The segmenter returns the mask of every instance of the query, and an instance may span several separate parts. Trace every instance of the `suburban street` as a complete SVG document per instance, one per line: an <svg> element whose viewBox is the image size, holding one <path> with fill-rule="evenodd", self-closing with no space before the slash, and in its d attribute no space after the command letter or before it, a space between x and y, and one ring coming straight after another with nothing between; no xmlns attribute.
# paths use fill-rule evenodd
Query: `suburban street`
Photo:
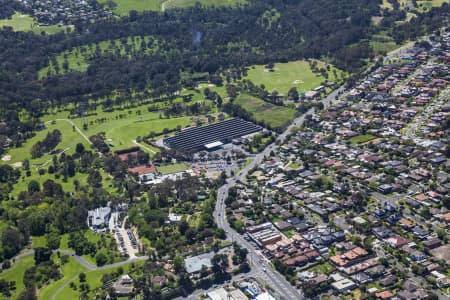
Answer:
<svg viewBox="0 0 450 300"><path fill-rule="evenodd" d="M260 263L261 256L252 245L246 241L243 237L231 228L226 218L226 207L224 202L228 195L228 191L236 182L244 180L249 171L258 166L266 156L269 156L271 151L275 149L277 143L283 143L293 128L300 126L304 123L306 116L314 113L316 108L312 108L293 121L291 125L287 127L285 131L279 135L275 142L266 147L261 153L255 155L251 163L234 176L228 180L226 184L219 188L216 205L214 213L214 217L219 228L225 230L228 240L235 242L249 250L248 257L250 261L253 274L273 289L276 295L288 299L304 299L302 291L298 290L294 287L279 273L267 262L265 258ZM335 98L339 94L344 91L344 87L340 86L321 101L326 108Z"/></svg>
<svg viewBox="0 0 450 300"><path fill-rule="evenodd" d="M284 142L292 129L301 126L304 122L307 115L312 115L315 111L315 106L297 118L287 127L285 131L278 136L275 142L269 145L261 152L253 157L251 163L244 168L232 178L228 179L227 183L218 189L217 201L214 213L214 217L219 228L225 230L228 240L235 242L249 250L248 257L251 263L252 272L260 276L255 276L262 280L273 289L277 296L285 297L283 299L304 299L302 291L298 290L294 287L277 271L268 263L263 259L262 263L260 262L261 256L254 247L247 242L244 238L230 227L226 217L226 206L224 202L228 195L229 190L236 182L243 181L249 172L260 164L266 156L269 156L271 151L275 149L276 145ZM325 107L329 106L335 100L337 96L341 95L345 90L344 86L340 86L325 98L321 100ZM393 51L383 59L388 60L397 56L405 52L412 45L408 44L398 49Z"/></svg>
<svg viewBox="0 0 450 300"><path fill-rule="evenodd" d="M424 122L426 122L433 113L448 101L450 90L446 89L441 96L440 94L436 100L434 100L432 104L426 108L411 122L405 135L408 138L412 138L416 137L416 132L420 129Z"/></svg>

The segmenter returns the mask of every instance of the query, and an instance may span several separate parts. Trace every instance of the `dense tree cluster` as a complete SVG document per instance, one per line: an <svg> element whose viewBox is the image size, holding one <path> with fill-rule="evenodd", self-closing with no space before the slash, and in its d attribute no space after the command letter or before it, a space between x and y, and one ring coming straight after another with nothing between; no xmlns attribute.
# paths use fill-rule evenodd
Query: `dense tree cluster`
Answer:
<svg viewBox="0 0 450 300"><path fill-rule="evenodd" d="M11 291L16 289L16 282L14 281L8 281L4 279L0 279L0 292L3 296L8 297L12 296L11 295Z"/></svg>
<svg viewBox="0 0 450 300"><path fill-rule="evenodd" d="M74 249L76 254L78 255L89 254L95 254L96 249L95 244L91 243L86 237L83 232L79 231L75 232L73 232L69 234L68 245L70 248Z"/></svg>
<svg viewBox="0 0 450 300"><path fill-rule="evenodd" d="M165 254L172 255L184 248L208 237L222 237L224 233L217 229L213 219L212 213L214 208L214 197L215 193L212 190L209 194L205 191L209 184L200 182L197 177L187 176L181 180L173 181L167 180L162 183L150 188L148 192L148 202L141 202L132 207L129 211L129 215L130 221L138 227L140 234L150 240L153 248L156 250L157 254ZM195 226L183 218L178 224L166 224L169 208L174 212L180 210L185 214L196 215L197 220ZM206 198L205 200L200 200L199 198Z"/></svg>
<svg viewBox="0 0 450 300"><path fill-rule="evenodd" d="M104 153L104 154L109 152L110 150L108 145L105 141L105 134L103 133L100 133L93 135L90 137L89 138L93 145L99 152Z"/></svg>
<svg viewBox="0 0 450 300"><path fill-rule="evenodd" d="M2 65L0 72L0 104L6 113L0 113L0 121L7 121L7 131L0 130L0 142L8 137L13 145L18 145L32 134L38 125L35 119L50 108L70 103L86 103L90 100L102 100L103 109L109 109L114 102L130 99L131 91L142 98L170 98L175 96L182 86L195 87L195 81L208 79L217 84L222 85L221 72L226 72L226 81L242 75L241 66L256 64L268 64L306 58L329 57L339 68L354 71L363 66L366 58L371 57L374 50L365 41L380 30L387 32L391 30L397 42L415 38L438 28L448 17L449 5L423 13L409 22L395 23L405 16L395 15L399 10L379 12L380 0L361 1L355 0L334 1L326 0L283 1L279 0L264 2L254 0L250 5L231 9L224 7L205 10L198 6L188 9L167 11L163 13L151 12L138 13L132 12L127 17L90 23L77 23L73 32L50 35L36 35L30 32L14 32L7 28L0 30L0 58ZM96 51L89 58L87 72L72 72L38 79L38 71L47 66L56 55L72 48L107 40L125 40L129 36L152 37L152 42L142 43L143 47L152 47L156 39L158 46L156 51L136 51L131 47L124 47L124 51ZM25 124L13 113L25 108L31 116ZM383 22L377 27L370 24L371 17L383 14ZM220 106L222 101L212 93L211 97ZM119 97L109 98L113 90L119 92ZM198 41L194 44L194 35L199 36ZM198 108L189 106L189 110Z"/></svg>
<svg viewBox="0 0 450 300"><path fill-rule="evenodd" d="M415 40L420 37L440 29L445 22L448 22L450 11L450 4L444 3L441 7L432 9L426 13L422 13L418 14L417 18L413 18L410 22L406 22L399 25L392 31L394 38L397 42L401 42L407 40Z"/></svg>
<svg viewBox="0 0 450 300"><path fill-rule="evenodd" d="M10 227L4 231L1 236L2 248L0 254L3 256L0 258L7 258L7 259L11 258L18 253L21 248L25 245L28 237L24 235L24 233L14 227Z"/></svg>
<svg viewBox="0 0 450 300"><path fill-rule="evenodd" d="M0 19L4 19L9 18L16 12L14 11L24 11L24 7L17 1L5 0L0 0Z"/></svg>
<svg viewBox="0 0 450 300"><path fill-rule="evenodd" d="M63 182L78 175L85 176L87 185L83 186L78 179L74 179L74 190L72 194L65 193L61 185L52 179L48 179L41 183L35 179L28 181L27 191L21 191L16 198L8 195L13 183L17 181L20 175L20 171L8 165L0 165L0 187L2 187L3 199L12 199L14 204L2 209L2 221L9 227L1 234L0 261L11 258L18 253L29 240L29 236L45 236L48 248L57 249L60 243L60 234L75 232L87 229L86 219L88 210L103 206L110 202L114 205L126 201L117 195L112 195L102 188L102 176L100 170L103 168L111 172L118 186L123 191L126 184L131 191L132 185L122 179L126 177L126 166L119 160L110 155L102 157L91 151L86 150L80 143L76 148L76 153L72 155L61 154L59 157L55 156L46 168L39 169L39 175L47 173L56 179L62 179ZM84 247L84 243L76 243L83 246L82 252L96 254L96 246L91 253L90 247ZM138 192L138 188L133 188L133 192ZM25 161L24 167L29 163ZM9 218L14 214L14 219ZM109 249L110 245L104 246Z"/></svg>
<svg viewBox="0 0 450 300"><path fill-rule="evenodd" d="M35 260L35 265L27 269L26 270L23 278L23 282L25 286L25 290L19 295L19 299L36 299L36 288L39 288L51 280L56 280L61 279L62 275L60 271L60 267L53 262L50 257L52 253L50 249L46 248L36 248L34 256Z"/></svg>
<svg viewBox="0 0 450 300"><path fill-rule="evenodd" d="M15 184L20 176L20 171L15 169L9 165L3 164L4 165L0 165L0 201L9 198L9 193L12 189L13 184Z"/></svg>
<svg viewBox="0 0 450 300"><path fill-rule="evenodd" d="M32 159L33 158L37 158L52 150L60 143L61 139L61 132L57 129L56 129L51 132L48 133L44 140L40 141L33 145L30 151Z"/></svg>

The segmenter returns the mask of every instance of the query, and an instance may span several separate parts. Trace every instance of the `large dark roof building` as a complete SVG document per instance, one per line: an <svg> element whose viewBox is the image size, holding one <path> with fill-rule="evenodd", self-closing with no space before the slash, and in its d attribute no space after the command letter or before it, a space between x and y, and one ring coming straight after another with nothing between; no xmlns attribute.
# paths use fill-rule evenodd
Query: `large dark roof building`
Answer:
<svg viewBox="0 0 450 300"><path fill-rule="evenodd" d="M164 144L171 148L172 148L182 151L199 151L205 149L209 150L212 147L220 146L223 143L230 143L233 139L237 138L260 131L261 127L250 122L248 122L238 118L235 118L202 127L196 127L187 129L171 137L164 139Z"/></svg>

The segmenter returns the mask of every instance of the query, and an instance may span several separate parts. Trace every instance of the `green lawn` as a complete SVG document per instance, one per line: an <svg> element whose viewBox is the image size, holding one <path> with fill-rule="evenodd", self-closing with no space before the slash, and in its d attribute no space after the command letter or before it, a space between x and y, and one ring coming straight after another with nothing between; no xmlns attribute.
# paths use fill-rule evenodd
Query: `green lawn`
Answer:
<svg viewBox="0 0 450 300"><path fill-rule="evenodd" d="M92 271L85 272L86 274L86 281L89 285L91 291L101 287L103 284L101 281L102 276L105 274L112 273L116 272L118 268L114 268L112 269L103 269ZM79 289L75 290L71 288L68 283L61 291L55 295L55 300L74 300L79 299L80 293ZM122 266L125 275L130 271L132 263ZM79 287L79 281L77 276L73 281ZM136 265L141 265L145 262L143 261L133 263Z"/></svg>
<svg viewBox="0 0 450 300"><path fill-rule="evenodd" d="M296 169L300 167L300 165L298 163L292 162L288 164L288 167L294 169Z"/></svg>
<svg viewBox="0 0 450 300"><path fill-rule="evenodd" d="M352 291L351 294L345 296L341 299L348 300L360 300L362 295L362 294L360 289L356 289Z"/></svg>
<svg viewBox="0 0 450 300"><path fill-rule="evenodd" d="M69 255L69 262L63 265L61 269L63 276L60 280L54 281L42 288L38 292L38 299L46 300L50 298L53 293L63 284L67 281L74 276L76 276L81 273L86 271L87 269L81 265L73 258Z"/></svg>
<svg viewBox="0 0 450 300"><path fill-rule="evenodd" d="M159 119L159 113L153 113L153 115L149 115L148 118L142 118L142 121L138 121L134 119L108 123L88 128L88 134L103 131L106 133L106 137L112 139L114 146L113 150L127 148L134 146L132 140L138 136L148 135L152 131L159 133L163 131L164 128L171 129L175 129L178 125L185 127L192 124L190 117L183 117L167 119Z"/></svg>
<svg viewBox="0 0 450 300"><path fill-rule="evenodd" d="M335 269L332 265L327 262L320 264L313 267L307 270L314 272L318 274L327 274L334 270Z"/></svg>
<svg viewBox="0 0 450 300"><path fill-rule="evenodd" d="M61 235L61 237L60 245L59 249L64 250L71 250L68 245L68 240L69 234L65 234Z"/></svg>
<svg viewBox="0 0 450 300"><path fill-rule="evenodd" d="M423 12L427 11L433 7L439 7L443 5L444 3L448 3L448 0L430 0L420 1L421 0L417 1L417 7L419 11Z"/></svg>
<svg viewBox="0 0 450 300"><path fill-rule="evenodd" d="M73 191L75 187L75 181L77 181L82 185L87 185L87 180L88 174L80 173L76 173L75 177L69 177L66 182L61 175L58 179L54 174L45 173L44 175L39 175L37 171L33 169L30 177L23 176L19 179L17 184L15 184L11 193L12 196L16 196L22 191L26 191L31 180L36 180L42 185L45 181L50 179L60 184L65 192ZM102 170L98 170L102 176L103 180L103 188L108 191L112 192L114 187L110 186L111 180L107 174Z"/></svg>
<svg viewBox="0 0 450 300"><path fill-rule="evenodd" d="M111 150L113 151L134 146L133 140L140 136L148 135L152 131L160 134L164 128L171 129L175 129L178 125L185 127L193 124L190 116L180 117L174 117L169 119L165 118L160 118L159 112L150 112L143 106L127 110L117 110L113 112L102 112L100 104L96 111L97 115L88 116L85 119L88 126L87 130L82 130L88 136L101 132L105 132L107 139L111 139L112 145ZM68 112L60 112L47 115L42 118L44 121L62 118L67 118ZM80 129L83 128L83 121L80 117L72 120ZM67 123L71 126L67 121L57 121L58 124L63 122ZM98 121L102 119L106 120L103 123ZM79 135L81 139L83 138Z"/></svg>
<svg viewBox="0 0 450 300"><path fill-rule="evenodd" d="M190 168L188 165L181 163L177 163L179 164L162 165L158 167L158 171L163 174L170 174L185 171L189 169Z"/></svg>
<svg viewBox="0 0 450 300"><path fill-rule="evenodd" d="M61 175L58 179L55 174L50 174L46 172L44 175L40 175L36 168L41 166L45 171L51 163L53 155L46 154L39 158L31 159L30 152L31 147L37 142L43 140L49 131L53 131L55 129L59 129L62 134L62 138L56 149L66 150L65 154L74 154L76 144L81 143L88 149L90 147L86 140L76 131L73 130L71 124L65 121L58 121L54 124L48 123L46 130L38 131L34 137L28 140L20 148L13 148L8 151L8 155L12 158L7 163L17 166L25 159L30 159L30 166L31 176L27 177L24 171L22 171L22 176L14 186L12 193L13 196L17 196L22 191L26 190L30 181L34 180L38 181L41 185L47 180L50 179L62 185L65 192L70 191L74 189L74 184L76 179L82 185L86 184L87 174L78 173L73 177L69 177L65 183ZM100 170L103 180L103 187L107 190L111 190L109 186L111 180L107 174Z"/></svg>
<svg viewBox="0 0 450 300"><path fill-rule="evenodd" d="M105 132L106 137L112 145L111 150L113 151L130 147L135 146L133 140L140 136L148 135L152 131L159 134L166 128L170 130L178 128L177 126L185 127L194 123L189 116L176 118L160 118L159 112L150 112L143 106L134 109L111 112L102 112L99 105L96 116L90 116L85 118L88 125L87 131L82 131L88 136L101 132ZM19 192L27 190L27 186L31 180L36 180L42 184L47 180L51 179L62 185L64 192L73 191L75 179L82 185L86 185L87 174L78 173L73 177L69 177L67 181L63 181L63 176L56 178L55 174L46 173L40 176L36 168L41 166L45 171L51 163L53 155L46 154L39 158L31 159L30 158L30 150L35 143L44 139L48 132L58 128L62 134L62 141L57 145L56 149L65 150L65 153L70 155L75 152L76 144L81 143L88 149L91 147L78 131L72 129L72 125L65 118L69 117L67 112L60 112L58 113L46 115L42 119L46 124L47 129L37 132L33 138L27 140L21 147L9 149L8 154L10 159L7 163L19 168L22 161L26 159L30 159L30 166L31 176L27 177L21 167L22 174L12 192L12 196L17 196ZM103 180L103 187L108 191L112 191L111 179L107 174L100 170ZM145 145L143 151L148 151L152 156L157 150L150 146ZM80 128L83 128L83 120L79 118L72 121ZM54 119L65 119L52 122L47 122ZM105 120L100 122L101 118Z"/></svg>
<svg viewBox="0 0 450 300"><path fill-rule="evenodd" d="M32 245L31 246L33 249L38 248L43 248L47 247L47 242L45 236L33 236L31 237L32 241Z"/></svg>
<svg viewBox="0 0 450 300"><path fill-rule="evenodd" d="M234 6L247 4L247 0L167 0L162 4L163 10L175 8L182 8L194 6L197 2L201 3L201 5L206 7L221 6Z"/></svg>
<svg viewBox="0 0 450 300"><path fill-rule="evenodd" d="M133 139L139 136L147 135L152 131L158 133L162 132L164 128L170 129L174 129L179 125L183 127L193 124L190 117L184 117L165 119L161 119L158 112L148 112L144 106L126 111L118 111L109 113L102 112L99 107L97 116L91 116L84 118L89 125L87 130L83 132L88 136L101 132L105 132L107 138L112 140L113 145L112 150L122 149L134 146ZM37 132L35 137L31 138L19 148L10 149L8 153L11 157L9 164L21 162L25 159L30 157L30 150L35 143L44 139L47 133L55 129L59 129L62 134L62 141L58 144L57 149L64 149L69 148L66 153L73 154L77 143L83 143L88 150L90 147L86 140L76 131L74 131L71 124L65 120L59 120L54 123L47 123L45 130ZM30 166L35 167L52 159L52 155L44 155L43 157L30 160ZM67 112L43 116L43 121L62 118L67 118ZM79 118L71 120L81 129L83 127L83 120ZM102 123L97 121L103 118L107 120ZM137 110L141 112L141 116L136 114ZM117 117L121 114L122 118Z"/></svg>
<svg viewBox="0 0 450 300"><path fill-rule="evenodd" d="M378 289L378 291L382 291L384 288L380 285L378 281L375 281L367 284L367 289L373 288L374 287Z"/></svg>
<svg viewBox="0 0 450 300"><path fill-rule="evenodd" d="M244 79L248 79L257 85L264 84L267 90L270 91L276 90L282 94L287 94L290 88L296 87L299 92L309 91L321 85L325 78L312 72L309 63L306 61L294 61L292 62L275 64L272 72L266 69L264 65L260 65L252 66L248 71L248 76ZM330 71L328 71L329 81L337 81L333 73L334 69L340 78L341 71L330 65ZM325 62L317 61L317 68L326 68Z"/></svg>
<svg viewBox="0 0 450 300"><path fill-rule="evenodd" d="M382 55L387 53L400 47L400 45L398 45L393 41L388 41L384 42L380 41L370 41L369 43L372 48L375 52L376 53Z"/></svg>
<svg viewBox="0 0 450 300"><path fill-rule="evenodd" d="M88 241L92 243L97 244L97 242L101 240L102 233L96 233L93 231L89 229L88 229L84 231L84 235L88 240ZM71 250L68 245L68 240L69 234L63 234L65 235L61 235L61 240L59 249L66 250ZM108 243L113 238L109 235L106 235L106 239Z"/></svg>
<svg viewBox="0 0 450 300"><path fill-rule="evenodd" d="M356 136L350 139L350 142L353 144L360 144L365 143L376 138L375 136L368 134L364 135L362 135Z"/></svg>
<svg viewBox="0 0 450 300"><path fill-rule="evenodd" d="M210 91L213 91L218 93L222 98L226 98L227 96L226 89L225 85L221 86L220 87L213 84L202 84L204 83L197 85L197 89L201 92L197 93L193 91L184 89L181 93L185 95L190 94L194 94L192 100L195 101L204 101L204 95L203 93L206 88L210 89Z"/></svg>
<svg viewBox="0 0 450 300"><path fill-rule="evenodd" d="M139 12L144 11L161 11L161 4L166 0L114 0L112 1L118 5L113 10L115 14L122 16L127 16L132 9ZM100 0L99 3L107 3L107 0Z"/></svg>
<svg viewBox="0 0 450 300"><path fill-rule="evenodd" d="M282 232L289 238L293 238L291 237L294 236L296 233L295 229L291 228L293 229L286 230Z"/></svg>
<svg viewBox="0 0 450 300"><path fill-rule="evenodd" d="M26 270L27 269L34 265L34 255L29 255L24 257L23 257L14 263L12 267L9 269L0 273L0 278L9 281L16 281L16 290L12 291L12 295L9 299L17 299L17 296L24 290L23 277Z"/></svg>
<svg viewBox="0 0 450 300"><path fill-rule="evenodd" d="M237 97L234 101L235 104L239 105L247 111L252 114L256 121L262 121L268 125L274 128L278 128L282 126L289 120L294 118L295 113L294 109L281 106L277 106L263 100L246 94L242 94Z"/></svg>
<svg viewBox="0 0 450 300"><path fill-rule="evenodd" d="M114 13L120 16L127 16L132 9L139 12L144 11L159 11L167 9L178 8L183 8L193 6L198 2L199 2L204 6L212 7L210 6L234 6L240 4L246 4L248 0L112 0L117 6L113 9ZM99 2L108 4L108 1L106 0L100 0Z"/></svg>
<svg viewBox="0 0 450 300"><path fill-rule="evenodd" d="M158 49L158 44L156 39L152 39L151 47L148 47L151 37L147 36L142 37L140 36L134 36L124 39L108 40L97 43L84 45L70 49L56 55L55 62L51 59L49 65L38 71L38 78L42 78L48 76L52 76L57 74L63 74L70 71L74 71L85 72L89 66L89 61L92 56L96 54L97 50L101 53L111 52L123 56L127 55L127 49L132 52L140 52L145 54L149 54ZM67 61L67 67L64 69L64 62ZM142 45L147 45L143 51Z"/></svg>
<svg viewBox="0 0 450 300"><path fill-rule="evenodd" d="M30 15L22 14L17 12L9 19L4 19L0 20L0 27L8 26L12 27L16 31L31 31L37 34L44 32L48 34L53 34L65 30L71 26L62 26L56 25L42 26L38 25Z"/></svg>
<svg viewBox="0 0 450 300"><path fill-rule="evenodd" d="M72 126L69 122L65 121L56 121L54 124L50 123L46 123L46 129L41 131L37 131L35 136L32 138L27 140L20 148L16 148L10 149L8 154L12 157L9 163L14 163L21 162L26 159L30 159L30 167L33 168L46 162L52 159L52 155L46 154L39 158L31 159L30 152L32 146L38 142L43 140L48 133L56 129L60 130L62 134L62 138L60 142L55 149L59 149L63 150L70 147L67 151L68 154L73 154L75 151L75 147L77 143L83 143L86 148L89 148L89 145L86 140L84 140L78 132L73 130Z"/></svg>

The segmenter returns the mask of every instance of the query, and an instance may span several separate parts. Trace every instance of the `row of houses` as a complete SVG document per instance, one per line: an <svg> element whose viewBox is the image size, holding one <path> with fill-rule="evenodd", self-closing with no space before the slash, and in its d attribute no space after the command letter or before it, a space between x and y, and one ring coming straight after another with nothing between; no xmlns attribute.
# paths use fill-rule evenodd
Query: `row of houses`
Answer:
<svg viewBox="0 0 450 300"><path fill-rule="evenodd" d="M332 105L306 119L302 128L292 132L287 141L275 149L275 156L267 157L237 188L236 195L229 207L229 216L233 224L245 224L249 237L267 258L280 260L295 273L298 286L307 282L316 287L319 293L331 288L343 293L370 282L378 283L383 289L371 289L369 293L380 299L400 298L406 295L413 295L419 299L437 291L437 285L433 289L409 288L404 285L409 280L399 279L396 274L413 264L419 266L424 275L448 267L448 241L444 233L449 224L450 162L448 158L449 133L444 121L448 117L446 97L450 80L450 69L445 59L449 54L449 49L440 36L435 38L427 49L414 47L406 54L408 58L390 62L376 69ZM317 272L316 266L326 262L331 266L331 270ZM394 262L395 255L403 257L400 262Z"/></svg>

